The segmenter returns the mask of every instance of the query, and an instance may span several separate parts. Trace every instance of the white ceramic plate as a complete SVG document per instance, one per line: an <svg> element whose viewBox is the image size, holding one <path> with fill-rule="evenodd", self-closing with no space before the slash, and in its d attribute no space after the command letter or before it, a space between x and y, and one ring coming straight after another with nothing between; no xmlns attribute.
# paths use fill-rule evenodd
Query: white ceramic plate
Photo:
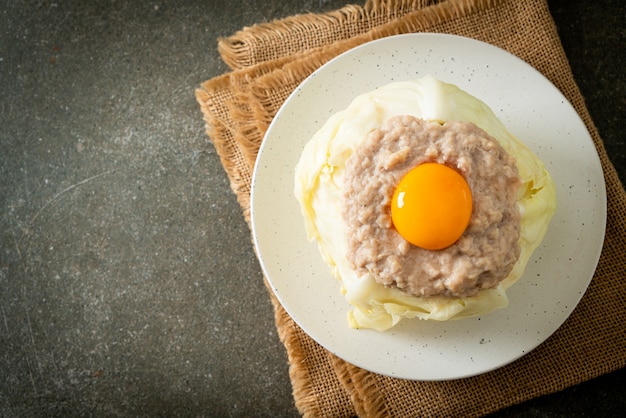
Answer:
<svg viewBox="0 0 626 418"><path fill-rule="evenodd" d="M254 242L263 269L275 293L290 315L319 344L350 363L380 374L415 380L444 380L472 376L498 368L528 353L544 341L566 320L585 292L595 270L603 243L606 220L606 195L603 174L597 152L583 123L566 98L543 76L529 65L505 51L472 39L440 34L412 34L386 38L368 43L345 53L322 67L300 85L280 109L268 131L259 153L252 184L252 222ZM556 183L559 206L543 244L536 250L523 277L508 291L509 307L481 317L444 323L406 319L390 331L355 330L348 327L346 315L350 307L340 293L340 286L321 259L316 244L307 241L299 207L293 195L294 169L304 145L331 115L347 106L354 97L390 82L418 78L430 73L443 81L455 84L487 103L510 131L528 145L543 161Z"/></svg>

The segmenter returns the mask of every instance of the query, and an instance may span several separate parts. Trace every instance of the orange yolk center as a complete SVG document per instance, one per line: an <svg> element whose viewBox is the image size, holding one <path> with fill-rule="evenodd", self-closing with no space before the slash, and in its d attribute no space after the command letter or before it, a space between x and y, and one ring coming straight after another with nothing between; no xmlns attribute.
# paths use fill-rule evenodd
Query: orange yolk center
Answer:
<svg viewBox="0 0 626 418"><path fill-rule="evenodd" d="M395 190L391 204L391 212L393 224L400 235L412 244L425 249L432 250L443 249L455 243L461 236L469 224L472 211L472 198L470 188L463 176L455 170L447 166L436 163L424 163L411 170L403 177Z"/></svg>

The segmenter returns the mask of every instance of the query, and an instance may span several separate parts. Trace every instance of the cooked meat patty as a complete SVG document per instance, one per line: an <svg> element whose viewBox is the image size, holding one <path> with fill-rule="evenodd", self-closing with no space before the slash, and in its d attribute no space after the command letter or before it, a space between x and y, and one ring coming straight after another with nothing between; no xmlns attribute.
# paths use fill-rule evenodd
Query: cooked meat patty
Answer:
<svg viewBox="0 0 626 418"><path fill-rule="evenodd" d="M347 161L344 182L344 216L347 226L348 253L347 258L359 275L372 274L376 281L386 286L395 286L412 295L461 297L472 296L480 290L495 287L508 275L519 256L520 216L516 201L521 182L514 157L508 154L496 140L471 122L452 121L441 124L435 121L427 121L410 116L397 116L389 119L373 132ZM454 168L464 176L472 191L473 209L469 225L459 240L451 246L441 250L426 250L410 244L394 228L390 213L391 198L397 185L404 175L413 168L425 162L436 162Z"/></svg>

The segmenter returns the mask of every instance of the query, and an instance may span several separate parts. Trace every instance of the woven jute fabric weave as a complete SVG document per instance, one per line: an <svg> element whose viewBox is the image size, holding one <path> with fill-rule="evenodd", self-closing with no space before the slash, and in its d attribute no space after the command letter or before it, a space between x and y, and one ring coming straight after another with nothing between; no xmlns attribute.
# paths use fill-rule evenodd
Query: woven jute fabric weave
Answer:
<svg viewBox="0 0 626 418"><path fill-rule="evenodd" d="M290 93L310 74L333 57L367 41L397 34L420 32L448 33L474 38L505 49L529 63L546 76L571 102L586 125L596 146L604 172L608 198L606 236L599 264L589 288L569 319L545 342L524 357L500 369L470 378L438 382L400 380L365 371L330 354L305 334L289 316L272 293L268 292L275 309L277 329L287 351L296 406L304 416L326 417L365 416L369 417L462 416L479 416L537 396L554 392L626 366L626 334L623 329L626 318L623 302L626 298L626 193L610 161L572 75L545 0L513 0L383 1L368 1L364 6L348 6L336 11L319 15L305 14L246 28L219 43L220 54L233 71L203 83L196 93L207 127L207 132L219 154L245 216L249 223L251 177L258 149L271 120Z"/></svg>

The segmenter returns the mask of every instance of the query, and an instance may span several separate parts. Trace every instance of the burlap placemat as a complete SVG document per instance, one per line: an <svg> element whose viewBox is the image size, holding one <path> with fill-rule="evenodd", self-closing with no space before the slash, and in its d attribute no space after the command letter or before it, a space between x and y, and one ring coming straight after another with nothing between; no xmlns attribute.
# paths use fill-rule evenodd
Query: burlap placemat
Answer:
<svg viewBox="0 0 626 418"><path fill-rule="evenodd" d="M338 54L367 41L395 34L414 32L443 32L475 38L506 49L534 66L556 85L572 103L587 126L601 159L607 186L608 210L606 237L600 261L591 284L579 305L563 326L538 348L510 365L476 377L442 382L424 382L395 379L368 372L337 358L319 346L294 323L271 292L279 335L287 350L296 406L304 416L385 416L404 417L427 416L480 416L543 394L547 394L626 366L626 334L623 329L626 313L622 305L626 297L625 269L626 263L626 195L573 78L545 0L495 0L399 1L369 1L363 6L347 6L337 11L320 15L303 15L245 29L219 43L220 53L233 71L204 83L196 92L207 126L207 132L216 147L247 221L249 222L251 176L258 147L271 120L285 99L307 75Z"/></svg>

